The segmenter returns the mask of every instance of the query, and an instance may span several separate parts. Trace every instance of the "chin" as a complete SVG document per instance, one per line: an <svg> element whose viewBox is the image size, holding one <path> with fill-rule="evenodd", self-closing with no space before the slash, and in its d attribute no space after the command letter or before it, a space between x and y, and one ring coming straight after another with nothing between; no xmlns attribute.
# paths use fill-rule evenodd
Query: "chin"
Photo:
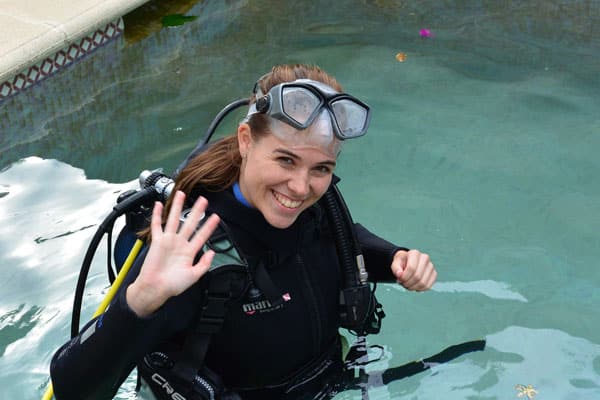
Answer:
<svg viewBox="0 0 600 400"><path fill-rule="evenodd" d="M270 217L265 217L266 221L272 226L275 228L280 229L284 229L288 228L296 221L297 217L297 216L293 218Z"/></svg>

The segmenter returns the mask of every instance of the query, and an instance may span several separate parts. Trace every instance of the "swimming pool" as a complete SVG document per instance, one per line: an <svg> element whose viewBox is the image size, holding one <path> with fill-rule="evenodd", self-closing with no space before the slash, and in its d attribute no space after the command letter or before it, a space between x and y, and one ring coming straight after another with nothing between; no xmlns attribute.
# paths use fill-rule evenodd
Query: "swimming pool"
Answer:
<svg viewBox="0 0 600 400"><path fill-rule="evenodd" d="M367 366L368 390L355 389L338 394L335 399L518 399L517 385L532 385L539 399L596 399L600 397L600 269L600 186L598 182L600 137L600 1L527 2L433 1L394 1L287 2L265 1L230 1L180 2L196 20L163 30L147 19L148 32L112 43L48 81L0 104L0 266L0 398L39 399L45 387L50 356L68 337L72 295L86 244L120 191L133 187L140 170L161 167L170 172L196 143L215 114L227 103L248 94L254 81L276 63L299 62L316 63L337 77L353 95L365 100L375 111L368 136L344 146L337 171L354 219L394 242L430 252L439 272L439 282L426 294L408 293L393 285L380 285L378 292L387 314L381 335L369 337L369 343L384 345L382 359ZM382 385L382 371L433 355L448 346L478 339L487 340L485 351L470 353L421 373ZM102 247L88 281L83 315L90 315L107 288ZM134 398L132 378L122 389L117 398ZM419 30L431 29L432 38L420 38ZM407 54L404 63L395 59L399 51ZM235 126L235 117L224 128Z"/></svg>

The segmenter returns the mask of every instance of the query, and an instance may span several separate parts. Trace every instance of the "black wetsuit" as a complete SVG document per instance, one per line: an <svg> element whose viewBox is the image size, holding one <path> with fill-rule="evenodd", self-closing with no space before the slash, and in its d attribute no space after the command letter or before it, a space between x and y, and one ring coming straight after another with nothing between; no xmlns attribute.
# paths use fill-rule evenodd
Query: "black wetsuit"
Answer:
<svg viewBox="0 0 600 400"><path fill-rule="evenodd" d="M259 211L247 207L236 200L232 192L202 193L209 201L209 212L216 212L227 225L238 246L248 257L264 259L270 277L276 286L291 299L282 307L271 312L249 313L243 311L244 298L234 301L229 308L221 331L212 336L205 362L208 367L221 377L226 387L236 390L243 399L312 399L316 379L312 379L315 369L325 373L333 368L329 359L340 360L338 299L340 283L340 273L334 242L321 209L317 205L305 210L288 229L277 229L269 225ZM193 318L202 298L198 283L177 297L170 299L152 315L146 318L139 318L128 307L125 298L125 289L137 277L145 252L138 258L116 298L103 316L87 324L78 336L67 343L56 352L51 364L51 375L57 400L111 399L135 366L147 353L158 350L167 352L181 346L184 335L193 325ZM390 266L394 253L401 248L375 236L356 223L356 229L371 281L393 281ZM290 384L308 382L291 391ZM284 396L283 389L291 392Z"/></svg>

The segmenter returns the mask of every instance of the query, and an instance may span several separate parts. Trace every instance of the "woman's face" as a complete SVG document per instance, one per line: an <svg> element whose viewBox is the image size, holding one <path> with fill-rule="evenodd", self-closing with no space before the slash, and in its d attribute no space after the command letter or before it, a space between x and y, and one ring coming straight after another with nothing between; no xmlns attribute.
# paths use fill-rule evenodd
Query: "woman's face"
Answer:
<svg viewBox="0 0 600 400"><path fill-rule="evenodd" d="M316 146L307 146L291 145L284 140L272 134L266 135L258 140L253 140L250 131L250 127L246 124L241 124L238 130L238 140L243 161L240 172L240 188L245 198L250 204L261 212L268 223L277 228L286 228L293 224L300 213L318 201L330 185L336 162L335 156Z"/></svg>

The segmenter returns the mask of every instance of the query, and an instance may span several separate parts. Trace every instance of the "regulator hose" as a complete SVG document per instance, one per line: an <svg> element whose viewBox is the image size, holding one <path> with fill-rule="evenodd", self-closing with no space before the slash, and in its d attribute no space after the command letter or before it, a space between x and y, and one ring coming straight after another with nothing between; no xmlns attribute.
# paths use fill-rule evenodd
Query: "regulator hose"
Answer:
<svg viewBox="0 0 600 400"><path fill-rule="evenodd" d="M249 99L243 98L244 99L239 99L232 102L223 108L215 117L208 128L204 136L198 143L195 148L191 151L183 162L176 169L173 174L173 178L176 178L186 165L197 155L204 150L204 148L209 142L218 126L229 113L238 108L249 104Z"/></svg>
<svg viewBox="0 0 600 400"><path fill-rule="evenodd" d="M78 335L79 331L80 315L83 295L87 279L91 264L97 249L104 235L111 231L117 218L143 203L151 201L157 197L157 191L152 187L147 187L133 194L114 206L111 212L100 225L93 237L87 250L81 268L77 283L74 299L71 326L71 339Z"/></svg>
<svg viewBox="0 0 600 400"><path fill-rule="evenodd" d="M336 240L336 246L341 263L344 269L344 277L345 287L352 287L367 281L366 271L364 271L364 264L362 260L362 254L360 245L354 234L354 224L346 204L337 186L331 185L323 197L326 212Z"/></svg>

